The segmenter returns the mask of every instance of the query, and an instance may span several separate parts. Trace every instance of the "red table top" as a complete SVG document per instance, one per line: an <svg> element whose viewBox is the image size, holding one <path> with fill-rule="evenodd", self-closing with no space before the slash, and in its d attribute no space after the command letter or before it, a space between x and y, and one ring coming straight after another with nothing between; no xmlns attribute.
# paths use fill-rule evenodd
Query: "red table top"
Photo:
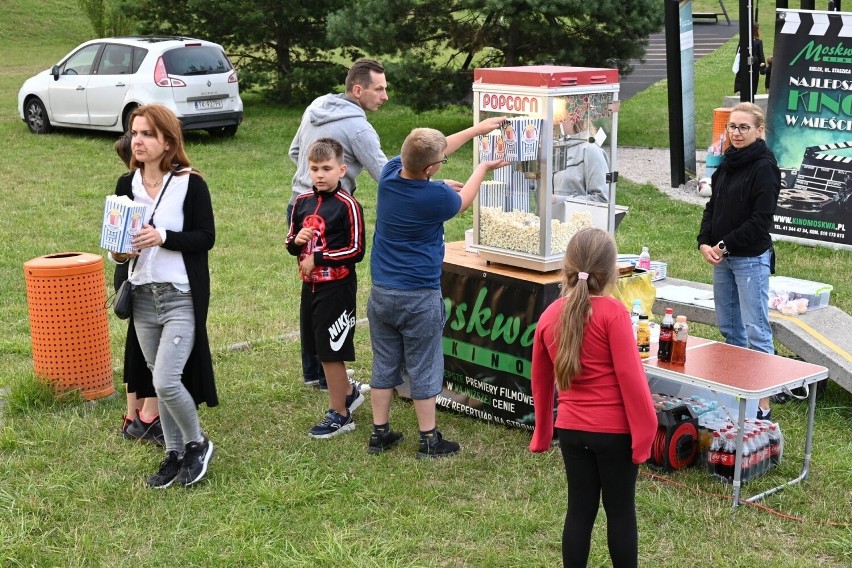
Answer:
<svg viewBox="0 0 852 568"><path fill-rule="evenodd" d="M693 384L747 399L765 397L821 380L828 376L828 369L822 366L696 337L688 337L686 364L682 366L659 361L655 356L644 362L646 372L650 375Z"/></svg>

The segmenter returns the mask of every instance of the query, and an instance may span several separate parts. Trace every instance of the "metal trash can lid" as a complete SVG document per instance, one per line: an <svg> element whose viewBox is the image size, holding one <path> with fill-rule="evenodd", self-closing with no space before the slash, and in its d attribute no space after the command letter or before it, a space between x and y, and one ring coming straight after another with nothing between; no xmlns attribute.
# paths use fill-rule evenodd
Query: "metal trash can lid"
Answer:
<svg viewBox="0 0 852 568"><path fill-rule="evenodd" d="M64 252L38 257L24 263L24 269L27 275L33 277L45 277L49 278L70 276L99 271L103 269L103 260L102 256L90 253L78 252Z"/></svg>

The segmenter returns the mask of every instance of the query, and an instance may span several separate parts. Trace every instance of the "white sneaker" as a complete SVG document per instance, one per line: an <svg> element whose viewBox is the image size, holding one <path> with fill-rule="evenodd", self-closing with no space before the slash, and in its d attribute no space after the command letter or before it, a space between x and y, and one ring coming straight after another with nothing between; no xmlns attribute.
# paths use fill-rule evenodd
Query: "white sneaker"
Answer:
<svg viewBox="0 0 852 568"><path fill-rule="evenodd" d="M347 376L349 380L350 384L352 384L355 389L359 390L362 394L371 391L371 386L367 383L363 383L354 379L355 372L354 369L347 369Z"/></svg>

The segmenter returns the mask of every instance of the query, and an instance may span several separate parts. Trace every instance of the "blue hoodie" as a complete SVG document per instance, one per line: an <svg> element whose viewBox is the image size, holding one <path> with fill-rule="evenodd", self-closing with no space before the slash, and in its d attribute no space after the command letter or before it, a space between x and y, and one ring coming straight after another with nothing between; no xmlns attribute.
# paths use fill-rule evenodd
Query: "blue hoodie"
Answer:
<svg viewBox="0 0 852 568"><path fill-rule="evenodd" d="M382 151L378 135L372 125L367 121L365 112L360 106L341 94L328 94L315 99L304 112L299 128L289 148L289 156L298 166L292 181L292 191L297 194L312 192L312 185L307 162L307 150L311 143L320 138L327 137L336 139L344 147L344 161L348 168L346 174L340 181L343 188L351 194L356 186L356 179L362 169L366 169L373 178L378 181L383 167L387 162L387 158Z"/></svg>

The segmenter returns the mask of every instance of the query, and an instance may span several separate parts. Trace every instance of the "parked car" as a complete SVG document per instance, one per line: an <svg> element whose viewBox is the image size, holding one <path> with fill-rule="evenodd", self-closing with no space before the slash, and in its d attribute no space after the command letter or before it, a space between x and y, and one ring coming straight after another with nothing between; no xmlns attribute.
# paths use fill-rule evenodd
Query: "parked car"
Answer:
<svg viewBox="0 0 852 568"><path fill-rule="evenodd" d="M239 94L237 74L220 45L202 40L184 37L133 36L96 39L82 44L66 56L56 65L25 81L18 95L18 113L34 134L46 134L55 126L121 132L129 130L128 117L139 104L160 103L171 109L181 121L185 130L206 130L214 136L234 136L243 118L243 104Z"/></svg>

